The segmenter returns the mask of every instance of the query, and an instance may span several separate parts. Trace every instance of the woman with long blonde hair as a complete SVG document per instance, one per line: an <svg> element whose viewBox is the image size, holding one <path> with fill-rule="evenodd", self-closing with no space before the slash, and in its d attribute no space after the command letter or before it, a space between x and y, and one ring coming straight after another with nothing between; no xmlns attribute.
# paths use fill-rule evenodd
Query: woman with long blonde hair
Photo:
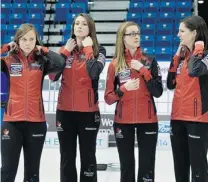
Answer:
<svg viewBox="0 0 208 182"><path fill-rule="evenodd" d="M135 182L135 161L134 157L135 131L136 131L139 150L139 161L138 182L149 181L154 182L155 160L155 156L158 131L158 127L155 103L154 102L153 96L159 98L162 94L163 90L159 66L154 58L143 54L140 44L140 28L135 22L123 22L120 26L117 32L116 47L115 56L108 69L107 80L105 94L105 100L107 104L111 104L116 103L116 107L114 121L114 129L121 167L121 182Z"/></svg>

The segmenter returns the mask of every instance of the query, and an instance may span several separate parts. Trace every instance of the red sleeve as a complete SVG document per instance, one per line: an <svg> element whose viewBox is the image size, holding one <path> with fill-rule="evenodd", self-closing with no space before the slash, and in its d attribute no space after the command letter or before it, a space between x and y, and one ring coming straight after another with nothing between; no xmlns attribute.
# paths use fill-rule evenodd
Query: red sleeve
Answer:
<svg viewBox="0 0 208 182"><path fill-rule="evenodd" d="M1 47L0 53L3 54L9 51L10 50L10 46L7 44L5 44L2 46Z"/></svg>
<svg viewBox="0 0 208 182"><path fill-rule="evenodd" d="M59 54L61 55L62 53L67 59L70 55L70 52L63 47L62 46L59 50Z"/></svg>
<svg viewBox="0 0 208 182"><path fill-rule="evenodd" d="M56 76L56 74L50 74L48 75L50 80L53 81L54 81L54 80Z"/></svg>
<svg viewBox="0 0 208 182"><path fill-rule="evenodd" d="M86 46L88 47L84 47L83 50L85 54L87 60L91 59L90 58L94 59L94 55L92 46Z"/></svg>
<svg viewBox="0 0 208 182"><path fill-rule="evenodd" d="M149 70L143 66L143 67L140 68L139 72L143 75L145 80L148 81L152 78L152 76Z"/></svg>

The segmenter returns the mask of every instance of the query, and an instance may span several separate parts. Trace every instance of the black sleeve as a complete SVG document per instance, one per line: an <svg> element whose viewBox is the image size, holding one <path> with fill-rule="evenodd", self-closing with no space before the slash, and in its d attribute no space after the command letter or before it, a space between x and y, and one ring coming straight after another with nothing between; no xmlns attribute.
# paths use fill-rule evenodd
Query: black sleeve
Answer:
<svg viewBox="0 0 208 182"><path fill-rule="evenodd" d="M119 80L118 76L116 76L114 82L114 89L115 93L119 98L123 97L124 93L125 92L121 91L120 86L121 85Z"/></svg>
<svg viewBox="0 0 208 182"><path fill-rule="evenodd" d="M197 55L195 55L190 58L188 65L189 76L194 77L199 77L204 75L208 75L208 54L203 56Z"/></svg>
<svg viewBox="0 0 208 182"><path fill-rule="evenodd" d="M158 64L154 58L153 61L151 65L151 72L152 78L148 81L146 83L147 87L150 92L152 96L159 98L162 95L163 91L162 78L159 65Z"/></svg>
<svg viewBox="0 0 208 182"><path fill-rule="evenodd" d="M64 69L63 67L63 70L60 72L53 74L52 78L53 76L53 79L50 78L50 74L49 77L53 82L58 81L61 76ZM64 60L66 64L67 56L65 54L61 53L59 54ZM65 63L64 66L65 68Z"/></svg>
<svg viewBox="0 0 208 182"><path fill-rule="evenodd" d="M115 91L116 95L120 98L123 96L124 92L121 91L120 88L117 88Z"/></svg>
<svg viewBox="0 0 208 182"><path fill-rule="evenodd" d="M176 72L172 72L168 71L167 80L167 87L170 91L171 90L175 89L176 85ZM173 67L173 63L174 61L173 58L170 64L169 70Z"/></svg>
<svg viewBox="0 0 208 182"><path fill-rule="evenodd" d="M43 55L43 59L45 59L44 73L46 74L55 73L55 74L59 74L64 70L65 66L65 61L63 57L56 53L52 51L49 51L44 57Z"/></svg>
<svg viewBox="0 0 208 182"><path fill-rule="evenodd" d="M170 91L171 90L175 89L176 85L176 73L174 72L168 72L167 81L167 87Z"/></svg>
<svg viewBox="0 0 208 182"><path fill-rule="evenodd" d="M97 58L93 59L91 59L87 60L86 67L87 65L87 70L89 75L92 80L98 80L99 78L99 76L103 69L105 65L105 63L106 51L104 47L100 46L99 49L99 54Z"/></svg>

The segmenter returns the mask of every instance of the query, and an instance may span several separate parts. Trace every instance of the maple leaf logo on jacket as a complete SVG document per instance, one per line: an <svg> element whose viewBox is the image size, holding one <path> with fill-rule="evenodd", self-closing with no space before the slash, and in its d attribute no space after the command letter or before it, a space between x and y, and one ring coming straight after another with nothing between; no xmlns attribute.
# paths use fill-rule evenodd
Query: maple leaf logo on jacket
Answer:
<svg viewBox="0 0 208 182"><path fill-rule="evenodd" d="M3 132L4 135L8 135L9 134L9 130L5 129Z"/></svg>

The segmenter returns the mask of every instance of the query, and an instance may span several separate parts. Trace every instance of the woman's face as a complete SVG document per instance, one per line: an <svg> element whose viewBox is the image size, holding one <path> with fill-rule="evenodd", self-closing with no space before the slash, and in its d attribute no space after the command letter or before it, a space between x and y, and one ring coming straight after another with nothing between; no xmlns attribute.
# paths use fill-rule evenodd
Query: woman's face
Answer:
<svg viewBox="0 0 208 182"><path fill-rule="evenodd" d="M81 16L78 16L75 21L74 28L74 33L76 37L84 38L88 36L89 34L89 28L87 22L85 18Z"/></svg>
<svg viewBox="0 0 208 182"><path fill-rule="evenodd" d="M194 31L192 31L186 27L186 26L183 22L181 23L180 23L179 27L179 31L177 36L178 36L180 40L180 44L183 45L189 46L187 47L193 46L193 45L195 41L196 33L195 29Z"/></svg>
<svg viewBox="0 0 208 182"><path fill-rule="evenodd" d="M129 49L133 49L137 48L140 44L140 32L139 28L135 25L131 25L133 26L130 26L126 28L126 32L125 32L123 40L124 42L125 47Z"/></svg>
<svg viewBox="0 0 208 182"><path fill-rule="evenodd" d="M26 56L30 54L33 49L35 48L36 44L36 35L34 31L32 30L29 31L23 36L19 39L19 46L20 48Z"/></svg>

